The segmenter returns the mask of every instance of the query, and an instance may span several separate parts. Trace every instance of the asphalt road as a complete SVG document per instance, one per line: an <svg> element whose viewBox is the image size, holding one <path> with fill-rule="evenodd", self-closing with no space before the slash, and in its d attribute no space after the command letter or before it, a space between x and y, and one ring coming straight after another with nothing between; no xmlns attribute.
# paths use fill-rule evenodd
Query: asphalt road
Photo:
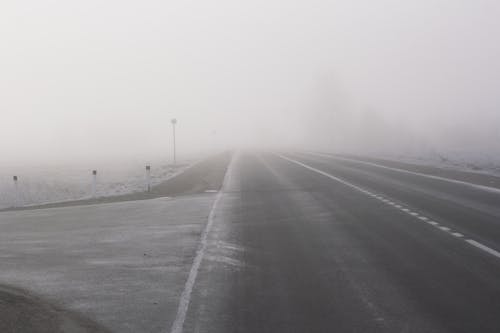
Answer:
<svg viewBox="0 0 500 333"><path fill-rule="evenodd" d="M222 183L231 154L223 153L199 162L176 176L153 188L152 193L135 193L130 195L25 208L20 210L0 211L0 333L46 333L159 332L167 331L175 317L178 301L198 247L200 235L204 228L218 189Z"/></svg>
<svg viewBox="0 0 500 333"><path fill-rule="evenodd" d="M28 295L34 294L37 300L36 304L47 304L76 313L114 332L164 332L174 319L179 298L197 248L200 234L206 222L207 214L213 202L214 194L208 193L174 199L165 198L106 204L6 212L0 214L0 284L21 289ZM0 292L0 310L10 304L10 317L7 311L0 311L0 333L60 332L81 333L95 330L73 330L64 328L65 315L59 316L58 320L44 314L46 306L26 306L27 302L14 296L12 302ZM47 319L28 326L20 317L41 317ZM47 329L46 325L55 326L57 320L61 330ZM3 329L2 322L12 329Z"/></svg>
<svg viewBox="0 0 500 333"><path fill-rule="evenodd" d="M195 278L194 286L187 284L181 309L171 331L198 332L500 332L500 193L500 191L484 187L380 167L364 163L310 154L243 154L235 157L206 233L206 240L198 253L202 260L199 266L192 268L190 276Z"/></svg>
<svg viewBox="0 0 500 333"><path fill-rule="evenodd" d="M199 167L195 177L188 176L190 187L202 190L174 198L170 198L0 213L0 310L7 309L9 299L17 292L30 296L21 310L50 303L49 314L70 311L61 319L52 316L50 324L62 332L93 332L92 328L117 332L410 332L500 332L500 189L484 186L497 180L482 178L478 185L468 183L475 178L441 170L437 174L423 175L407 166L391 164L387 167L321 154L285 154L242 152L233 155L220 192L214 193L221 185L227 158L219 157L216 169ZM23 328L22 322L13 320L7 332L38 332ZM60 325L69 319L73 326Z"/></svg>

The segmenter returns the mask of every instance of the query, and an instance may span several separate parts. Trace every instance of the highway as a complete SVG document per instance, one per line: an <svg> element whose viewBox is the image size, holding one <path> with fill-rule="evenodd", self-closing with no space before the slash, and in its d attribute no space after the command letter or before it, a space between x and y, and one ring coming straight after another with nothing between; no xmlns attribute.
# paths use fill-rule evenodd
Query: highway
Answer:
<svg viewBox="0 0 500 333"><path fill-rule="evenodd" d="M200 266L192 268L190 275L196 281L187 288L171 332L500 332L500 207L500 191L495 189L337 158L321 154L304 154L241 153L234 157L207 231L207 240L198 255L202 260Z"/></svg>
<svg viewBox="0 0 500 333"><path fill-rule="evenodd" d="M0 212L0 311L9 308L2 291L18 288L70 313L60 319L51 317L50 328L39 332L214 332L500 332L500 189L488 186L497 180L483 175L478 185L456 172L439 171L439 175L423 174L416 169L402 169L395 164L386 165L317 153L242 152L219 156L188 171L182 176L162 186L174 197L18 211ZM29 316L21 323L14 311L13 324L3 315L0 327L4 332L33 332L32 325L42 325L38 317ZM69 317L79 329L51 328Z"/></svg>

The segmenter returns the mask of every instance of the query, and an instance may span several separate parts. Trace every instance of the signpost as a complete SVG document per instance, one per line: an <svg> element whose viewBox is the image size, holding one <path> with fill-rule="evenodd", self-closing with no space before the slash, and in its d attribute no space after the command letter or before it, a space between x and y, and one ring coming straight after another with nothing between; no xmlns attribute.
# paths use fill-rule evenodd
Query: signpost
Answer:
<svg viewBox="0 0 500 333"><path fill-rule="evenodd" d="M177 123L177 120L175 118L171 119L171 120L173 131L173 159L174 167L176 164L176 138L175 127Z"/></svg>

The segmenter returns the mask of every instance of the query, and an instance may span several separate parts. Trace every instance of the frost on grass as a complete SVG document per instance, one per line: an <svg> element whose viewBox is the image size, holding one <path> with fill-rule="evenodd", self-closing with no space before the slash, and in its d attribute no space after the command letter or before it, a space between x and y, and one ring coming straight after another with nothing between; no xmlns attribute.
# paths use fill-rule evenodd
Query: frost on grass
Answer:
<svg viewBox="0 0 500 333"><path fill-rule="evenodd" d="M14 206L16 201L14 184L12 178L14 174L19 176L19 199L20 205L24 206L91 198L92 182L91 169L72 167L26 167L15 171L10 168L0 169L0 209ZM96 196L101 197L111 196L143 191L146 189L146 176L144 166L135 164L103 167L98 169L96 192ZM184 161L175 167L169 164L164 164L152 167L151 176L151 182L153 186L158 184L187 167L192 161Z"/></svg>

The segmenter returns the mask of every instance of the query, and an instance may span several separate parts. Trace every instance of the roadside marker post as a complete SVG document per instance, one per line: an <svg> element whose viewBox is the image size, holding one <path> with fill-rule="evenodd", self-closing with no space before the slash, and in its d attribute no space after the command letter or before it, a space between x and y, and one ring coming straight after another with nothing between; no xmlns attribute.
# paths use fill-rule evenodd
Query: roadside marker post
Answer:
<svg viewBox="0 0 500 333"><path fill-rule="evenodd" d="M151 190L151 169L150 165L147 165L146 168L146 186L147 192L150 192Z"/></svg>
<svg viewBox="0 0 500 333"><path fill-rule="evenodd" d="M15 200L14 207L19 207L20 205L20 199L18 183L18 176L13 176L14 185L15 189Z"/></svg>
<svg viewBox="0 0 500 333"><path fill-rule="evenodd" d="M96 191L97 175L97 170L93 170L92 173L92 197L95 198L96 196Z"/></svg>

